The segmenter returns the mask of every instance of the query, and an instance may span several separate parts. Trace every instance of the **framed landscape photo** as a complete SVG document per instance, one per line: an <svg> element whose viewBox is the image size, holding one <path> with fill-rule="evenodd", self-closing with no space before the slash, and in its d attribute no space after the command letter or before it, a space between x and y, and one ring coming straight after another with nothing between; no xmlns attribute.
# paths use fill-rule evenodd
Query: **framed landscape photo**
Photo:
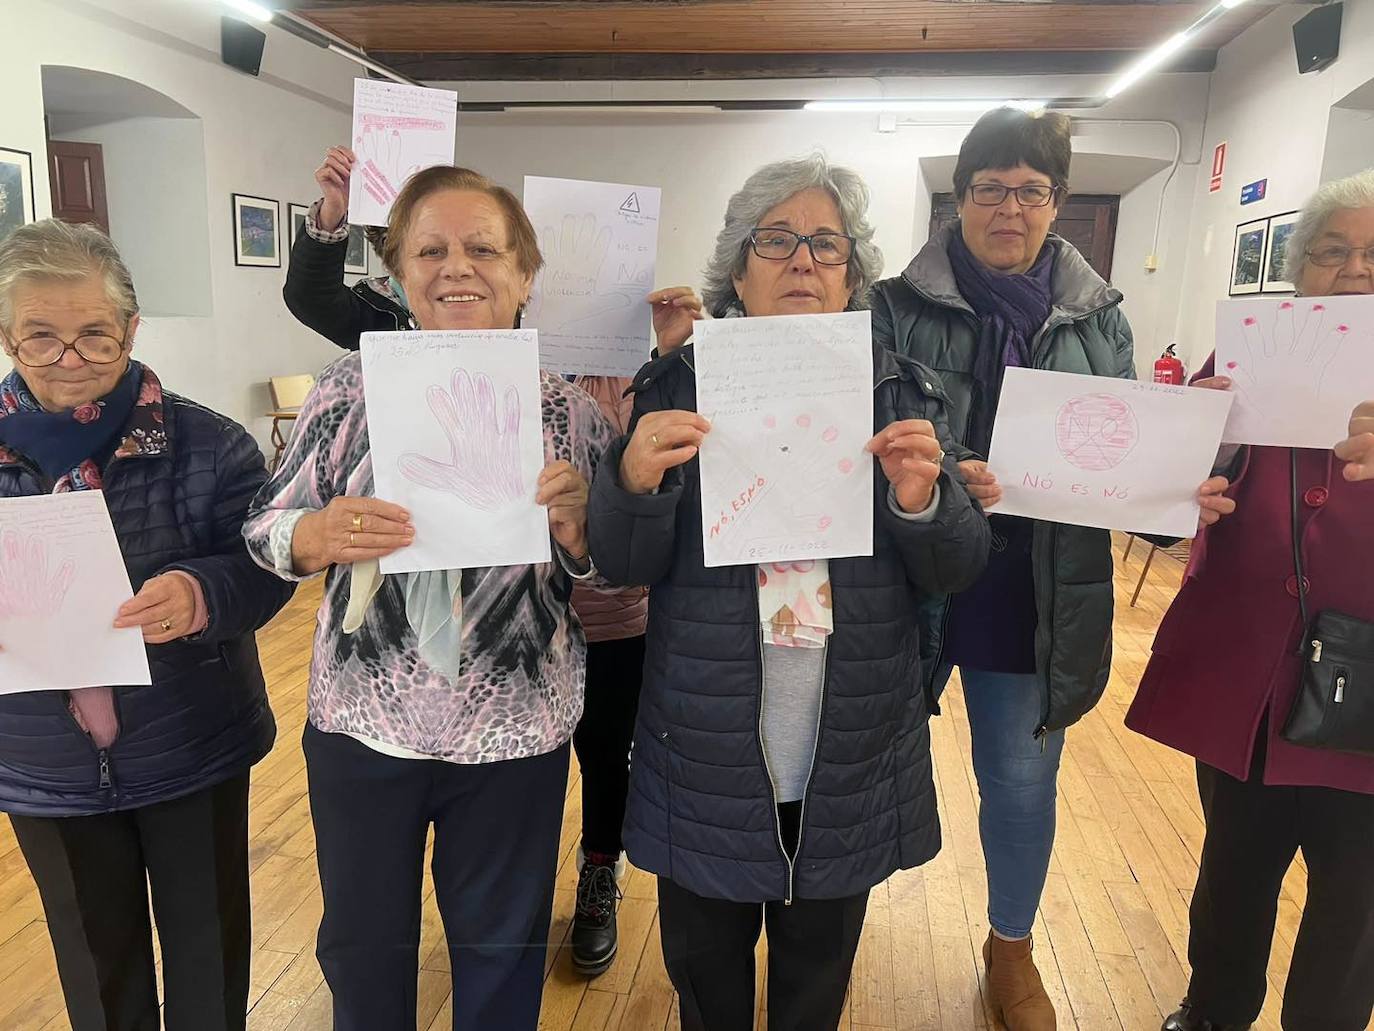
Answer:
<svg viewBox="0 0 1374 1031"><path fill-rule="evenodd" d="M289 218L288 229L288 253L294 249L295 242L298 236L305 231L305 221L309 211L309 205L304 205L293 203L288 203L288 214Z"/></svg>
<svg viewBox="0 0 1374 1031"><path fill-rule="evenodd" d="M0 240L4 239L17 228L35 220L35 214L32 175L32 158L29 152L0 147Z"/></svg>
<svg viewBox="0 0 1374 1031"><path fill-rule="evenodd" d="M275 200L234 193L232 197L234 226L235 263L240 266L263 267L281 267L279 212L279 203Z"/></svg>
<svg viewBox="0 0 1374 1031"><path fill-rule="evenodd" d="M1266 218L1237 225L1229 292L1230 296L1236 296L1260 293L1262 288L1263 270L1269 222Z"/></svg>
<svg viewBox="0 0 1374 1031"><path fill-rule="evenodd" d="M1296 210L1270 218L1263 265L1264 269L1262 285L1262 293L1283 293L1295 291L1295 285L1287 281L1285 273L1286 253L1288 241L1302 214Z"/></svg>
<svg viewBox="0 0 1374 1031"><path fill-rule="evenodd" d="M369 249L364 226L350 224L348 228L347 249L344 267L345 274L355 274L366 275L369 271Z"/></svg>

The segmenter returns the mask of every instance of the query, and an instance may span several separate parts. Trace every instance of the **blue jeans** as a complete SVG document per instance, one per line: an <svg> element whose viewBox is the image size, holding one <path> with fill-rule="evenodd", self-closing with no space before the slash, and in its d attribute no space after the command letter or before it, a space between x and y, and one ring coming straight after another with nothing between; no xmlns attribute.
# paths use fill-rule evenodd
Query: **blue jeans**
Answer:
<svg viewBox="0 0 1374 1031"><path fill-rule="evenodd" d="M973 765L980 796L979 825L988 881L989 921L994 931L1007 938L1022 938L1031 931L1046 877L1056 829L1057 775L1064 742L1063 729L1037 739L1033 735L1040 723L1043 691L1038 675L997 673L961 668L961 678L971 731ZM947 682L953 667L944 666L936 673L935 688L938 696Z"/></svg>

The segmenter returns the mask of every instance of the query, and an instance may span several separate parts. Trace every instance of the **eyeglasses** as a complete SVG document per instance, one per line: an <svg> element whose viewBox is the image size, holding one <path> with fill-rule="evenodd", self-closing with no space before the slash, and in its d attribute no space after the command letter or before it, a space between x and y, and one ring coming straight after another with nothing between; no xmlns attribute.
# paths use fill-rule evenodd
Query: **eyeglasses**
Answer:
<svg viewBox="0 0 1374 1031"><path fill-rule="evenodd" d="M969 197L975 205L992 207L999 206L1006 200L1008 195L1014 193L1021 207L1042 207L1048 205L1063 188L1038 184L1030 184L1017 187L1011 187L994 183L983 183L969 186Z"/></svg>
<svg viewBox="0 0 1374 1031"><path fill-rule="evenodd" d="M123 354L128 330L126 325L123 338L118 338L102 333L83 333L71 341L67 341L48 331L41 331L19 340L16 346L15 356L19 363L30 368L48 367L61 361L67 350L73 350L86 362L97 365L106 365L116 363Z"/></svg>
<svg viewBox="0 0 1374 1031"><path fill-rule="evenodd" d="M855 240L851 236L835 233L823 233L805 235L778 228L754 228L749 237L753 251L760 257L770 260L785 260L791 258L803 243L807 245L815 263L826 265L845 265L853 254Z"/></svg>
<svg viewBox="0 0 1374 1031"><path fill-rule="evenodd" d="M1362 253L1364 262L1367 266L1374 267L1374 245L1364 248L1353 248L1348 246L1332 244L1321 247L1315 250L1306 251L1307 258L1312 264L1322 267L1340 267L1345 265L1352 254Z"/></svg>

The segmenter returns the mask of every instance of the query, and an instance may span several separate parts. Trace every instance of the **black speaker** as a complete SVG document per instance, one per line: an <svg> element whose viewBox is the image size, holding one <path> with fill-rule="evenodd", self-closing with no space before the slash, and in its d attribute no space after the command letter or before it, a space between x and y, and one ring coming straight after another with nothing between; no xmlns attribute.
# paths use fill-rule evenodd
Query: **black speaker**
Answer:
<svg viewBox="0 0 1374 1031"><path fill-rule="evenodd" d="M266 36L263 32L246 23L224 15L221 19L221 55L223 63L254 76L258 76Z"/></svg>
<svg viewBox="0 0 1374 1031"><path fill-rule="evenodd" d="M1343 3L1335 2L1314 9L1293 25L1293 33L1296 57L1299 73L1319 71L1330 65L1338 57L1343 7Z"/></svg>

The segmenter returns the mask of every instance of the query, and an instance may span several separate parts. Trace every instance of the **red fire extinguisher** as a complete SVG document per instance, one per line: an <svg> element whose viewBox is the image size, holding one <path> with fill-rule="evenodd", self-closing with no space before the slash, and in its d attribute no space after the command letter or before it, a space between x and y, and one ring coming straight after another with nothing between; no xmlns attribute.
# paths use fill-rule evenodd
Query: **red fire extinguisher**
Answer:
<svg viewBox="0 0 1374 1031"><path fill-rule="evenodd" d="M1162 384L1183 385L1185 377L1185 368L1182 362L1175 354L1175 344L1170 344L1153 366L1153 382Z"/></svg>

